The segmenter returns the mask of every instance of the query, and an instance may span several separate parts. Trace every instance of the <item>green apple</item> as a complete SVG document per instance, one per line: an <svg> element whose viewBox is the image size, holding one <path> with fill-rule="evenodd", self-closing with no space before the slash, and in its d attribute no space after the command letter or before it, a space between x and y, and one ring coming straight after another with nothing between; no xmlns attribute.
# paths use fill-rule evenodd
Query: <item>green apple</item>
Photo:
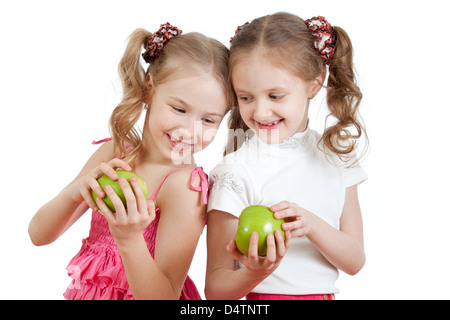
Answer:
<svg viewBox="0 0 450 320"><path fill-rule="evenodd" d="M110 185L121 200L126 208L126 200L122 190L118 181L111 180L107 175L104 175L97 179L97 181L103 190L106 185ZM118 174L119 178L122 177L127 179L128 183L130 183L130 178L134 176L139 182L145 197L147 200L148 194L147 187L144 181L136 174L130 171L116 170L117 175ZM112 212L116 211L114 206L111 200L107 195L102 199L108 207ZM93 190L92 195L95 202L98 196Z"/></svg>
<svg viewBox="0 0 450 320"><path fill-rule="evenodd" d="M266 256L267 248L267 244L266 239L269 234L273 234L277 229L282 231L283 238L285 238L285 234L281 227L284 222L284 219L275 219L272 211L268 207L260 205L253 205L244 209L240 215L238 228L235 239L237 249L244 255L248 255L248 252L251 234L256 231L259 237L258 244L258 256Z"/></svg>

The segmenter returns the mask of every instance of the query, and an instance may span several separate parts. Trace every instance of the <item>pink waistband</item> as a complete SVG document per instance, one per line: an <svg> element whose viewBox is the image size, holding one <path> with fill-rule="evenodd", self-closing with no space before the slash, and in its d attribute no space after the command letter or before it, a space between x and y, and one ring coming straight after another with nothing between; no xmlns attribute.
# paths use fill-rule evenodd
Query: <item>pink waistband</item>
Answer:
<svg viewBox="0 0 450 320"><path fill-rule="evenodd" d="M294 295L272 294L266 294L250 292L246 297L247 300L335 300L335 295L333 294L320 294L300 295Z"/></svg>

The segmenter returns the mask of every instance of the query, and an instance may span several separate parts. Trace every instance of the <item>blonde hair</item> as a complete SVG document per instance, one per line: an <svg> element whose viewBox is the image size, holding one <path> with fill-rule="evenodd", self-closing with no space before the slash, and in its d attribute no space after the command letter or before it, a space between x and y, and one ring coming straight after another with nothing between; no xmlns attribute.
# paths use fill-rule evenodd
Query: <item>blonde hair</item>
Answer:
<svg viewBox="0 0 450 320"><path fill-rule="evenodd" d="M153 34L143 29L137 29L131 34L123 56L119 64L119 72L123 89L123 96L121 101L113 111L110 120L110 127L116 152L121 157L126 155L133 157L138 154L141 148L142 140L140 133L135 126L141 115L144 105L148 103L152 93L152 89L158 85L168 81L177 73L188 68L202 68L213 74L222 85L230 107L232 102L232 92L228 74L228 62L229 50L218 41L195 32L183 34L170 39L165 45L159 57L148 66L147 71L141 66L141 52L148 47L148 40ZM146 76L151 75L152 83L152 88L148 84Z"/></svg>
<svg viewBox="0 0 450 320"><path fill-rule="evenodd" d="M254 20L243 28L236 34L231 43L229 65L231 80L233 68L242 56L248 55L250 51L258 47L270 50L273 63L297 76L306 82L311 81L326 72L326 66L313 45L314 39L307 27L304 20L295 15L283 12L261 17ZM344 160L352 158L356 142L366 130L358 118L358 108L363 95L356 83L352 59L353 49L349 36L341 27L333 26L336 39L334 58L329 62L329 75L327 85L327 103L330 114L337 119L336 123L325 128L321 139L326 149L337 155ZM233 108L229 121L229 128L249 130L240 116L238 108ZM356 128L356 133L352 134L348 127ZM235 144L235 150L240 146Z"/></svg>

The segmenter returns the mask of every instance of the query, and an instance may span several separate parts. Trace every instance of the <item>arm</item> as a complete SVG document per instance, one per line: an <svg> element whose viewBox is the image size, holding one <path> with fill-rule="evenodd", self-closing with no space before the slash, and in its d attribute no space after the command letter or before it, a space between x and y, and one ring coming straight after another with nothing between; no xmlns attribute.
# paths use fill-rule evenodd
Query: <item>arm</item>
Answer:
<svg viewBox="0 0 450 320"><path fill-rule="evenodd" d="M252 234L249 249L249 253L248 257L243 255L236 249L234 240L239 220L230 214L221 211L213 210L208 213L207 244L207 268L206 275L205 292L207 299L240 299L246 295L277 268L289 245L290 236L288 231L286 234L286 241L285 243L280 232L275 234L275 236L269 235L267 239L267 257L258 257L258 240L257 233ZM241 268L236 268L236 260L245 265Z"/></svg>
<svg viewBox="0 0 450 320"><path fill-rule="evenodd" d="M179 299L196 247L204 226L205 218L205 205L202 204L200 192L193 191L188 188L191 174L191 170L182 170L171 175L165 182L156 199L161 212L156 240L155 254L153 259L143 238L142 232L154 218L154 206L150 199L146 201L138 183L131 184L136 193L137 210L130 209L129 202L133 201L134 195L127 183L121 185L124 195L128 191L127 204L128 210L117 211L115 215L106 212L106 208L99 204L109 223L111 232L116 240L126 273L129 285L135 299ZM201 178L197 177L195 183L199 183Z"/></svg>
<svg viewBox="0 0 450 320"><path fill-rule="evenodd" d="M105 164L107 162L114 158L113 149L113 142L107 142L98 149L90 158L75 179L70 183L55 197L40 208L30 221L28 230L31 241L36 245L45 245L53 242L71 226L90 207L94 209L96 208L91 196L87 177L90 173L98 175L103 171L114 170ZM127 169L132 169L124 162L115 158L116 165L121 165ZM102 162L104 167L109 167L109 168L100 169ZM96 180L92 178L91 184L95 184ZM102 191L97 189L96 192ZM98 183L96 187L99 188Z"/></svg>
<svg viewBox="0 0 450 320"><path fill-rule="evenodd" d="M230 214L223 212L214 210L208 213L207 244L207 264L205 288L205 294L207 299L241 299L266 277L262 275L258 277L248 273L248 269L244 268L236 269L236 262L232 255L230 255L226 249L228 245L234 238L237 228L239 220Z"/></svg>
<svg viewBox="0 0 450 320"><path fill-rule="evenodd" d="M357 184L346 189L345 203L340 220L340 230L334 228L317 216L293 203L283 202L271 207L271 210L275 212L275 218L288 218L292 221L283 224L283 230L290 230L292 236L307 236L311 242L322 254L329 262L337 268L349 274L354 275L364 266L365 260L362 219L357 192Z"/></svg>

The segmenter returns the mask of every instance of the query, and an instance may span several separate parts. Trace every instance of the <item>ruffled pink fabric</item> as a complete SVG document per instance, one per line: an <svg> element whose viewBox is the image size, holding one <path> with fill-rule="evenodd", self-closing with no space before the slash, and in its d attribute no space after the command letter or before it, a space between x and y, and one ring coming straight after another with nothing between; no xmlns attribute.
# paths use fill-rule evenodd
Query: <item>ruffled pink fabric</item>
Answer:
<svg viewBox="0 0 450 320"><path fill-rule="evenodd" d="M69 263L66 269L69 275L73 280L65 292L64 297L70 300L133 300L119 252L113 236L111 235L107 221L100 212L94 211L92 214L91 227L89 236L83 240L82 247L78 253ZM159 208L156 208L156 214L155 218L149 226L144 230L143 234L152 257L154 256L156 234L159 222L160 214ZM201 298L193 281L187 276L180 296L180 300L200 300ZM201 170L194 170L193 175L196 173L200 175L203 182L203 177L200 172L205 173ZM206 193L208 190L197 190Z"/></svg>

